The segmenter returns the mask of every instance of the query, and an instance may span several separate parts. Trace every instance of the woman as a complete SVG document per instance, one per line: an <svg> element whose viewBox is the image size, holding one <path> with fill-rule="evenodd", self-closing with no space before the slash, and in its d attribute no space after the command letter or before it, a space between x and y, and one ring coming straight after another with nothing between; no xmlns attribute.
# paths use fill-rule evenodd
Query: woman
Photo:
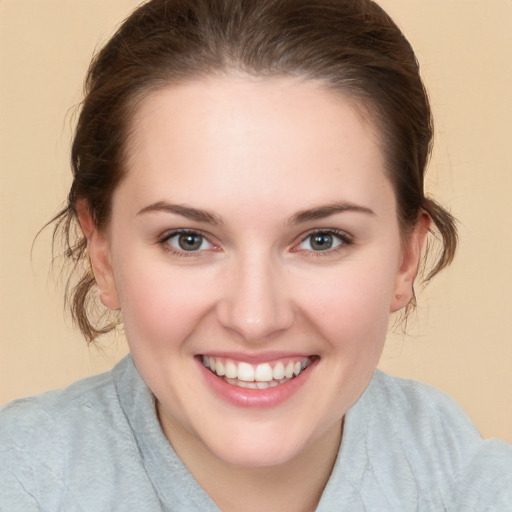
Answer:
<svg viewBox="0 0 512 512"><path fill-rule="evenodd" d="M93 61L72 150L74 178L67 208L56 218L56 230L65 236L79 279L70 296L74 318L89 341L122 321L131 354L109 373L80 382L63 391L13 403L3 410L0 423L2 506L9 510L323 510L506 510L512 503L510 475L512 451L504 442L483 442L472 424L450 399L422 385L390 378L376 371L391 314L414 306L413 285L429 231L436 229L444 245L429 277L451 263L457 240L453 218L422 190L432 135L430 110L413 52L395 24L371 1L300 1L152 0L135 11ZM93 317L95 298L113 313L108 319Z"/></svg>

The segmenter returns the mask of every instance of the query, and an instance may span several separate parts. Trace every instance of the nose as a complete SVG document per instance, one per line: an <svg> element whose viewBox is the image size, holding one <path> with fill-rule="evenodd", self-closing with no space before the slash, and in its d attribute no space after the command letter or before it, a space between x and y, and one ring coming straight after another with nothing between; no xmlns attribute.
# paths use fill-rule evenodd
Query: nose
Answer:
<svg viewBox="0 0 512 512"><path fill-rule="evenodd" d="M242 258L228 270L230 274L222 291L222 298L218 303L218 317L220 322L224 327L237 333L245 342L266 342L275 335L286 330L293 324L295 313L292 300L288 293L282 265L268 257L253 256Z"/></svg>

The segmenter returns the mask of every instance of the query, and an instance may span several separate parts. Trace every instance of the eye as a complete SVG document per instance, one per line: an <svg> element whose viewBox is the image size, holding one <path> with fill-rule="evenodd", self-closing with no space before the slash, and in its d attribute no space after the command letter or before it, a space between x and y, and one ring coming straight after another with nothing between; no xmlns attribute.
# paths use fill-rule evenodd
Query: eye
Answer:
<svg viewBox="0 0 512 512"><path fill-rule="evenodd" d="M332 230L318 230L311 233L306 236L297 247L297 250L302 250L318 252L325 252L331 250L335 250L343 245L349 245L352 241L350 236L346 233Z"/></svg>
<svg viewBox="0 0 512 512"><path fill-rule="evenodd" d="M176 231L166 235L160 242L166 249L178 253L186 252L188 253L197 252L214 248L213 244L209 242L207 238L199 232L191 231Z"/></svg>

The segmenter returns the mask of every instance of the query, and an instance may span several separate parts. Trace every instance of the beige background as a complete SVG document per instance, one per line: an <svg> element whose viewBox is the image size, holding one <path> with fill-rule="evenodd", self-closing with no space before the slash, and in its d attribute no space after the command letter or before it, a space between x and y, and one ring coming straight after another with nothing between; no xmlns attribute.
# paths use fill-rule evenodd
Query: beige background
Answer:
<svg viewBox="0 0 512 512"><path fill-rule="evenodd" d="M496 436L512 442L512 193L512 28L512 2L508 0L381 0L381 4L393 15L415 47L433 103L437 129L436 148L429 175L429 189L459 217L461 245L455 264L419 295L420 310L409 322L409 336L391 335L380 366L393 374L424 380L448 392L465 408L485 437ZM94 49L110 35L114 26L139 2L132 0L0 0L0 327L0 404L17 397L65 385L76 379L109 368L126 350L122 337L105 339L96 347L88 348L63 314L62 283L50 271L50 232L46 231L36 240L31 257L31 245L38 229L60 208L69 187L68 157L74 106L80 100L82 79Z"/></svg>

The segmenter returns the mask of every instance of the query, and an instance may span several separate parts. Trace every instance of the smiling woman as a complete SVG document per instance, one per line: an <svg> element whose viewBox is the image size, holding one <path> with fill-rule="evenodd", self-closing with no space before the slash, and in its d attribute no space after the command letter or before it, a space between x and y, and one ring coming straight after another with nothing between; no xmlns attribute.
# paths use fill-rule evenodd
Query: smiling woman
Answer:
<svg viewBox="0 0 512 512"><path fill-rule="evenodd" d="M430 278L452 262L457 241L453 217L422 190L432 136L430 109L412 49L394 23L374 2L334 0L152 0L138 7L92 62L72 150L73 180L66 208L54 219L56 235L63 234L77 283L69 288L73 316L88 341L122 323L130 353L109 373L76 383L67 389L12 403L0 412L1 506L11 510L313 511L354 510L506 510L512 503L512 448L500 441L484 442L463 412L446 396L421 384L392 378L377 370L391 314L414 306L414 285L427 237L435 231L443 246L429 273ZM96 300L119 315L106 323L94 315Z"/></svg>
<svg viewBox="0 0 512 512"><path fill-rule="evenodd" d="M386 333L389 313L405 306L410 299L420 250L429 223L425 215L402 247L394 190L387 175L377 137L346 98L319 83L292 78L224 77L167 86L147 96L134 115L134 127L127 142L126 175L114 192L107 232L96 230L85 201L78 210L89 244L89 252L104 305L123 311L123 322L130 350L139 371L157 398L160 424L178 453L188 443L180 437L194 435L221 460L244 466L284 464L299 457L305 447L329 434L336 445L339 441L341 419L367 386L378 361ZM290 364L297 374L269 380L269 368L278 373ZM347 319L340 321L338 311L344 311ZM332 446L326 446L331 455L337 452ZM261 381L273 383L262 389Z"/></svg>

